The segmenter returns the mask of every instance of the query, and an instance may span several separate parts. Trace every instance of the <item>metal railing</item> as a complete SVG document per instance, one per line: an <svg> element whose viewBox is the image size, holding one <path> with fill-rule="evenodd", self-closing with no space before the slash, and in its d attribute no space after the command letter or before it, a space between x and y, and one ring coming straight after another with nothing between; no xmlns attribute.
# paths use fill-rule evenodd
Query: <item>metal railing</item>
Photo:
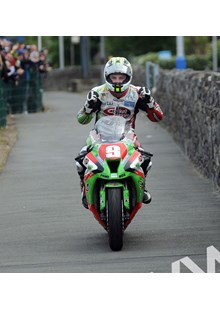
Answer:
<svg viewBox="0 0 220 310"><path fill-rule="evenodd" d="M147 62L146 63L146 68L146 84L149 89L153 89L151 88L155 87L157 79L159 72L159 65L149 61Z"/></svg>
<svg viewBox="0 0 220 310"><path fill-rule="evenodd" d="M3 82L0 78L0 127L5 127L7 114L28 113L38 112L43 110L43 99L42 78L42 74L34 70L29 72L29 76L28 80L25 76L20 77L18 83L16 83L12 80L9 79L7 82Z"/></svg>

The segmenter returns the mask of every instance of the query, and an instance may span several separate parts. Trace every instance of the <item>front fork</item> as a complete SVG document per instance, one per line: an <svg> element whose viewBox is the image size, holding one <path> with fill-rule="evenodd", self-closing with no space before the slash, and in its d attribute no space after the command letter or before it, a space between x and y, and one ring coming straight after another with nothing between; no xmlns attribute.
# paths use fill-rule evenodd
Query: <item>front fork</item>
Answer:
<svg viewBox="0 0 220 310"><path fill-rule="evenodd" d="M125 209L129 211L130 209L129 192L128 188L126 183L125 185L119 182L110 182L103 185L100 190L100 212L104 212L104 211L106 207L106 192L108 188L115 187L122 187L123 193L123 205Z"/></svg>

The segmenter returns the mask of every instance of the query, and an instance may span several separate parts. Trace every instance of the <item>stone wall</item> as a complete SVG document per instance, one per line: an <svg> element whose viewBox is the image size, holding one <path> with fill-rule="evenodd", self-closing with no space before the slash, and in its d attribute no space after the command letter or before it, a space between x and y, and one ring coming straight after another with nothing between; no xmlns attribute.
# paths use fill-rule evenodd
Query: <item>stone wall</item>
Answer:
<svg viewBox="0 0 220 310"><path fill-rule="evenodd" d="M58 90L65 91L79 91L84 90L84 86L85 84L85 88L89 89L91 85L94 86L101 81L101 67L99 66L92 66L90 70L90 75L87 79L83 79L81 67L79 66L74 66L72 67L67 67L63 70L57 69L52 70L48 75L47 78L43 79L43 89L47 91L54 91Z"/></svg>
<svg viewBox="0 0 220 310"><path fill-rule="evenodd" d="M154 96L160 105L164 113L164 118L163 123L172 135L174 139L181 147L186 155L193 163L203 175L211 179L216 189L220 189L220 73L188 70L181 71L177 70L166 71L161 69L158 79Z"/></svg>

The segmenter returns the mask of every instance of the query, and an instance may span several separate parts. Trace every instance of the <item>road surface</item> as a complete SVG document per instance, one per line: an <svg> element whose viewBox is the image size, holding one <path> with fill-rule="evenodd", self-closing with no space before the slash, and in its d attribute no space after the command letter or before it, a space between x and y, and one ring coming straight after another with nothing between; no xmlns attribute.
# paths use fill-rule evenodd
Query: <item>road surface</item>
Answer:
<svg viewBox="0 0 220 310"><path fill-rule="evenodd" d="M212 245L220 252L220 196L214 191L210 182L199 175L166 130L161 125L152 123L140 112L137 117L137 134L145 149L154 153L152 169L149 174L148 187L153 197L152 202L149 206L144 205L125 232L123 250L119 252L112 252L109 247L107 234L94 218L91 212L83 208L80 201L79 181L74 164L74 157L82 146L93 124L81 125L77 123L76 114L85 101L85 95L63 92L44 92L44 104L49 110L44 113L21 115L15 115L15 120L18 131L18 139L10 154L7 164L0 177L0 272L5 273L29 272L54 273L58 272L81 273L170 273L172 263L187 256L206 272L206 248ZM189 269L182 265L181 272L189 272ZM219 264L216 262L216 272L220 271Z"/></svg>

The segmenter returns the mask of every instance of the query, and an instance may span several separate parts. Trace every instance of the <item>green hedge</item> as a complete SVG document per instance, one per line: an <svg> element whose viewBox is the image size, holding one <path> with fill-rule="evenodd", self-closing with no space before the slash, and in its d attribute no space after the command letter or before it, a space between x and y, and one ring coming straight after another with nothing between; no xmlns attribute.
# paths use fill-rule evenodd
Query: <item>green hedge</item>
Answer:
<svg viewBox="0 0 220 310"><path fill-rule="evenodd" d="M206 70L211 69L212 65L212 63L208 55L189 55L187 56L186 57L186 62L187 68L190 68L196 70Z"/></svg>
<svg viewBox="0 0 220 310"><path fill-rule="evenodd" d="M176 57L172 56L170 60L165 60L159 59L158 54L156 53L150 53L143 55L134 57L132 61L133 62L138 64L143 65L148 61L150 61L157 64L163 69L172 69L176 67ZM212 68L212 64L210 55L187 55L186 58L186 64L187 68L188 68L196 70L207 70Z"/></svg>

